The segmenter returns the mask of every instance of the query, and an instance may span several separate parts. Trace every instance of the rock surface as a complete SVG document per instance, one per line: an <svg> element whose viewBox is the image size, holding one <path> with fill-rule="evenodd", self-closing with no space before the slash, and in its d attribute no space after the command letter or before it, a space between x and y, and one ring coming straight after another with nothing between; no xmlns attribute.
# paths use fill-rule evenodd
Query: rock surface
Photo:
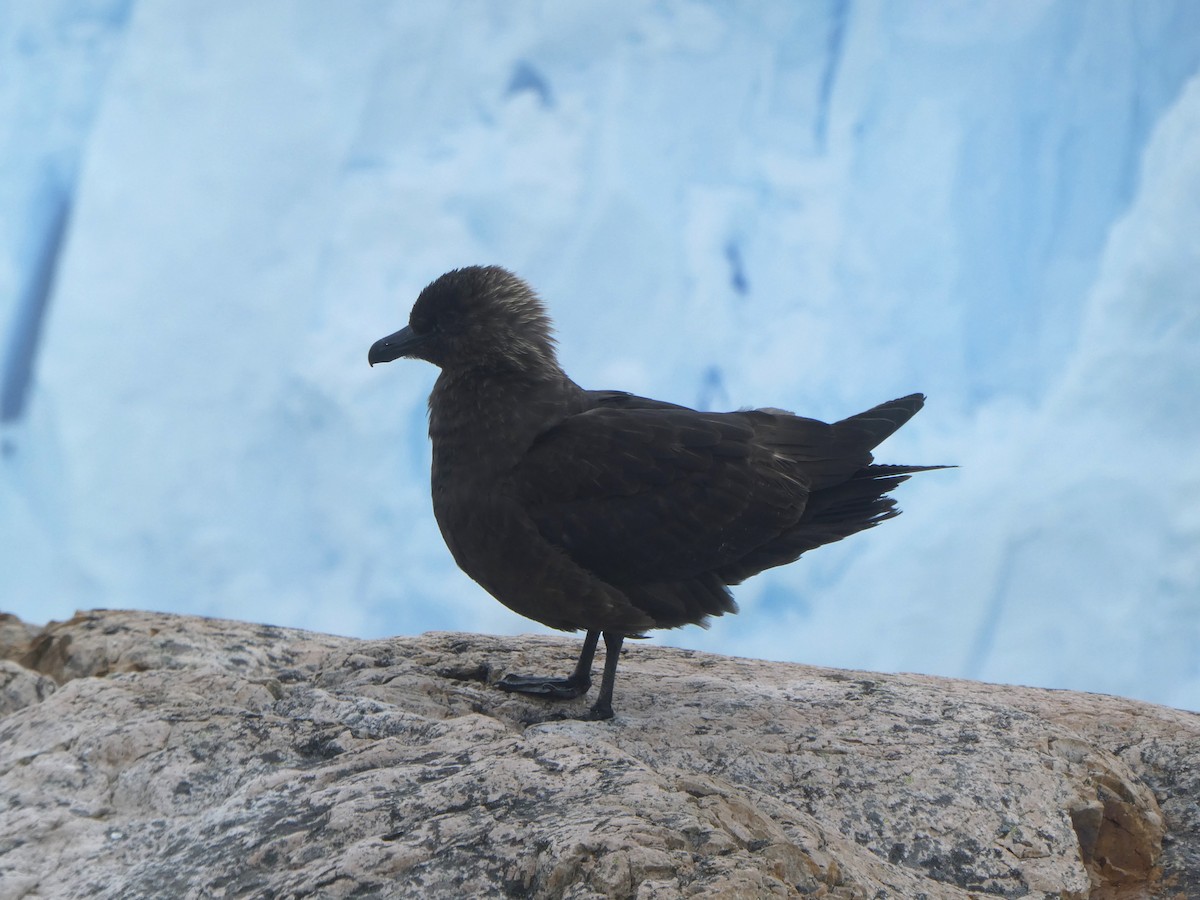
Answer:
<svg viewBox="0 0 1200 900"><path fill-rule="evenodd" d="M0 898L475 897L1184 898L1200 898L1200 715L1112 697L770 663L644 645L626 650L618 677L615 720L597 723L552 719L557 708L490 687L504 672L568 672L579 642L566 638L438 634L371 642L235 622L139 612L95 611L38 631L5 619L0 695Z"/></svg>

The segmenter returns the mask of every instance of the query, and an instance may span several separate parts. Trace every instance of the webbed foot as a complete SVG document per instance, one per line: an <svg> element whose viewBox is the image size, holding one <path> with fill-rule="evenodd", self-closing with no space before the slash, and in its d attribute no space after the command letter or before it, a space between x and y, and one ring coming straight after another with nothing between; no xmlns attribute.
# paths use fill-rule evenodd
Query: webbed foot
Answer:
<svg viewBox="0 0 1200 900"><path fill-rule="evenodd" d="M590 687L590 679L585 681L574 677L557 678L546 676L508 674L496 683L496 687L509 692L516 692L556 700L567 700L576 698L586 693Z"/></svg>

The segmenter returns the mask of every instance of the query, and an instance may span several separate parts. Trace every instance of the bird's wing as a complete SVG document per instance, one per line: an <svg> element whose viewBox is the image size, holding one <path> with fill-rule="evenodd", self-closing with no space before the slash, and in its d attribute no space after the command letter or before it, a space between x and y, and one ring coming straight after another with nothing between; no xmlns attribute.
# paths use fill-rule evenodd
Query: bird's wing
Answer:
<svg viewBox="0 0 1200 900"><path fill-rule="evenodd" d="M692 408L668 402L644 397L627 392L612 390L592 390L584 392L590 405L596 407L619 409L646 409L669 410L683 410L695 412Z"/></svg>
<svg viewBox="0 0 1200 900"><path fill-rule="evenodd" d="M618 408L602 406L568 418L542 434L513 472L517 496L545 539L566 551L578 564L616 585L685 578L714 570L769 542L800 519L810 490L802 465L772 449L757 433L755 413L702 413L682 408Z"/></svg>

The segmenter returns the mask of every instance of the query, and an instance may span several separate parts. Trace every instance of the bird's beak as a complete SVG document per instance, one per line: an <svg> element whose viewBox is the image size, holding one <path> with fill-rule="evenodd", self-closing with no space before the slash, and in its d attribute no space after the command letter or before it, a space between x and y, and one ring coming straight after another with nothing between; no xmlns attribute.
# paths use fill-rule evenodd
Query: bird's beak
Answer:
<svg viewBox="0 0 1200 900"><path fill-rule="evenodd" d="M392 361L403 356L411 356L418 347L425 342L427 336L418 334L408 326L375 342L369 350L368 359L370 365Z"/></svg>

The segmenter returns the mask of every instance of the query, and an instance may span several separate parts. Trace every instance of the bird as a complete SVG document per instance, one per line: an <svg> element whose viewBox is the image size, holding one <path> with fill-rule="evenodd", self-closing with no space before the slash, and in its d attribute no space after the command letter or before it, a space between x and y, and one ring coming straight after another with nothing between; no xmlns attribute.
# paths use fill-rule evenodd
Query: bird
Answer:
<svg viewBox="0 0 1200 900"><path fill-rule="evenodd" d="M367 353L370 366L403 358L422 360L441 368L428 400L432 509L445 542L458 567L510 610L553 629L586 633L577 665L567 677L508 674L496 683L500 689L553 700L576 699L591 690L594 654L603 635L606 656L598 697L581 719L610 720L617 665L624 640L738 611L729 588L766 569L793 562L804 553L874 526L900 513L890 492L913 473L946 467L874 464L872 450L921 410L925 396L916 392L830 424L774 408L709 413L616 390L585 390L569 378L558 362L552 322L541 299L529 284L502 266L455 268L432 281L418 294L405 327L374 342Z"/></svg>

